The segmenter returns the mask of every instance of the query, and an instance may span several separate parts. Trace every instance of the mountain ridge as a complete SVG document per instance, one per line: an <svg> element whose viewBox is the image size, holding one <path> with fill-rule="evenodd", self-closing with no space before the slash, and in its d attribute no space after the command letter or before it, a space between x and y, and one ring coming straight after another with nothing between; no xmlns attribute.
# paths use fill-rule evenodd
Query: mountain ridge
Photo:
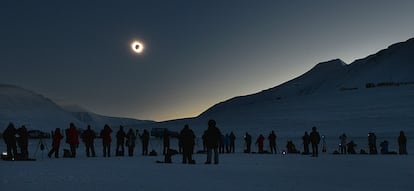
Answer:
<svg viewBox="0 0 414 191"><path fill-rule="evenodd" d="M15 85L4 84L0 84L0 130L5 129L10 122L15 124L18 127L24 124L29 129L33 129L42 130L48 132L58 127L64 129L68 127L70 123L74 123L79 128L86 128L87 125L91 125L93 129L99 130L106 124L113 126L121 125L133 128L146 123L153 123L153 121L145 120L140 120L128 118L122 118L105 116L96 114L85 109L79 111L81 107L64 108L45 96L34 91L25 89Z"/></svg>

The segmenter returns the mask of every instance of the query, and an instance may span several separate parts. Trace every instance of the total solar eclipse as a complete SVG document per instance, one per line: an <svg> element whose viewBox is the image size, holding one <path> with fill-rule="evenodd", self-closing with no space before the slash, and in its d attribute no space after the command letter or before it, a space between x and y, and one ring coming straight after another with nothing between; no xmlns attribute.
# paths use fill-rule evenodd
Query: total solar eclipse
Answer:
<svg viewBox="0 0 414 191"><path fill-rule="evenodd" d="M134 41L131 45L131 47L134 52L139 54L143 52L144 47L142 43L137 41Z"/></svg>

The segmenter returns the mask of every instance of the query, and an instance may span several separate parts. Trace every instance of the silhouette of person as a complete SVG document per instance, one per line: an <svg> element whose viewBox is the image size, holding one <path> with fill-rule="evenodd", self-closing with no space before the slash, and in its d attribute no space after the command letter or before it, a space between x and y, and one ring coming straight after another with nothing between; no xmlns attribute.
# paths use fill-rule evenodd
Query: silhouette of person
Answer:
<svg viewBox="0 0 414 191"><path fill-rule="evenodd" d="M321 138L319 133L317 131L315 126L314 128L313 126L312 131L310 134L310 140L312 147L312 156L314 157L318 157L318 145L320 142Z"/></svg>
<svg viewBox="0 0 414 191"><path fill-rule="evenodd" d="M256 141L256 145L258 145L258 153L264 153L264 147L263 149L264 145L264 142L265 138L261 133L260 135Z"/></svg>
<svg viewBox="0 0 414 191"><path fill-rule="evenodd" d="M189 164L193 164L194 162L193 158L192 157L193 152L193 148L195 144L195 137L194 132L190 129L188 125L185 125L181 132L180 133L180 137L182 138L183 154L183 164L185 164L188 162Z"/></svg>
<svg viewBox="0 0 414 191"><path fill-rule="evenodd" d="M268 137L270 150L271 153L275 153L275 154L277 153L276 146L276 139L277 137L274 131L272 131L269 135Z"/></svg>
<svg viewBox="0 0 414 191"><path fill-rule="evenodd" d="M339 137L340 141L340 146L341 154L346 154L346 149L347 151L346 147L347 145L346 146L347 140L346 141L347 137L345 133L344 133Z"/></svg>
<svg viewBox="0 0 414 191"><path fill-rule="evenodd" d="M16 136L17 131L13 123L9 123L8 127L3 131L3 138L7 148L7 156L12 159L16 157L17 153Z"/></svg>
<svg viewBox="0 0 414 191"><path fill-rule="evenodd" d="M235 151L235 140L236 138L233 132L231 132L230 135L230 152L234 153Z"/></svg>
<svg viewBox="0 0 414 191"><path fill-rule="evenodd" d="M289 153L300 153L296 148L294 143L292 142L294 141L288 141L286 146L288 154Z"/></svg>
<svg viewBox="0 0 414 191"><path fill-rule="evenodd" d="M225 137L225 143L226 153L230 153L230 138L229 134L226 134Z"/></svg>
<svg viewBox="0 0 414 191"><path fill-rule="evenodd" d="M214 150L214 163L217 164L219 163L219 157L218 148L220 140L221 133L219 129L216 126L216 121L214 120L209 120L208 123L208 128L205 133L206 135L206 139L207 155L207 159L205 163L206 164L211 164L212 160L212 153Z"/></svg>
<svg viewBox="0 0 414 191"><path fill-rule="evenodd" d="M133 154L136 142L136 136L135 132L131 129L130 128L126 136L126 145L128 148L128 156L131 157L133 156Z"/></svg>
<svg viewBox="0 0 414 191"><path fill-rule="evenodd" d="M147 154L148 156L148 152L149 138L149 134L147 130L144 130L142 134L141 136L140 134L140 138L142 143L142 155L146 156Z"/></svg>
<svg viewBox="0 0 414 191"><path fill-rule="evenodd" d="M117 140L116 155L117 156L124 156L124 151L125 151L124 147L126 134L123 129L123 126L120 126L119 130L117 132L116 136Z"/></svg>
<svg viewBox="0 0 414 191"><path fill-rule="evenodd" d="M347 145L347 150L348 154L356 154L355 148L357 145L352 141L350 141Z"/></svg>
<svg viewBox="0 0 414 191"><path fill-rule="evenodd" d="M165 129L163 135L163 155L166 155L170 148L170 139L169 134L167 129Z"/></svg>
<svg viewBox="0 0 414 191"><path fill-rule="evenodd" d="M374 133L370 132L369 131L368 137L369 153L370 154L377 154L376 141L376 135Z"/></svg>
<svg viewBox="0 0 414 191"><path fill-rule="evenodd" d="M100 135L102 139L103 145L103 156L106 157L110 157L110 150L112 138L111 137L112 129L108 126L110 125L105 124L104 128L105 129L101 130Z"/></svg>
<svg viewBox="0 0 414 191"><path fill-rule="evenodd" d="M96 133L92 130L90 125L88 125L87 130L84 131L82 137L84 143L86 148L86 153L87 157L90 157L92 154L92 157L95 157L94 141L96 137Z"/></svg>
<svg viewBox="0 0 414 191"><path fill-rule="evenodd" d="M304 152L303 154L307 155L311 152L309 152L310 136L309 136L307 131L305 131L305 133L303 137L302 138L303 142Z"/></svg>
<svg viewBox="0 0 414 191"><path fill-rule="evenodd" d="M64 138L61 132L60 128L56 128L54 132L52 132L52 149L49 151L48 156L50 159L53 154L55 155L55 158L59 158L59 154L60 144L61 140Z"/></svg>
<svg viewBox="0 0 414 191"><path fill-rule="evenodd" d="M224 153L225 151L225 147L226 139L225 135L221 134L220 137L219 149L219 153Z"/></svg>
<svg viewBox="0 0 414 191"><path fill-rule="evenodd" d="M18 139L17 137L17 142L21 152L21 156L19 156L23 159L27 159L29 158L28 149L28 141L29 137L28 134L27 129L24 125L17 129Z"/></svg>
<svg viewBox="0 0 414 191"><path fill-rule="evenodd" d="M380 148L381 155L382 154L389 154L389 150L388 148L389 144L387 140L384 140L384 141L380 143L381 150Z"/></svg>
<svg viewBox="0 0 414 191"><path fill-rule="evenodd" d="M407 154L406 143L407 145L407 139L405 135L404 131L400 131L400 134L398 138L399 152L400 155Z"/></svg>
<svg viewBox="0 0 414 191"><path fill-rule="evenodd" d="M251 152L251 148L252 138L250 134L246 132L244 139L245 141L246 148L245 153L249 153Z"/></svg>
<svg viewBox="0 0 414 191"><path fill-rule="evenodd" d="M74 124L72 123L70 123L70 126L68 130L67 131L67 141L70 146L71 154L71 155L74 159L76 156L76 149L78 148L79 144L79 139L78 132Z"/></svg>

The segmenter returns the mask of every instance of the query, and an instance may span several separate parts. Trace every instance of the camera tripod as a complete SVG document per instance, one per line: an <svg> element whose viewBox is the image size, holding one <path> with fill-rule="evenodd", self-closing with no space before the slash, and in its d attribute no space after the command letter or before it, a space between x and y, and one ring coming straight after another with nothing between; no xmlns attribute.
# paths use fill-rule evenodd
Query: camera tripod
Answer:
<svg viewBox="0 0 414 191"><path fill-rule="evenodd" d="M48 149L47 145L45 145L42 138L40 138L35 151L34 153L34 157L36 157L36 155L39 149L41 150L42 154L42 161L43 159L44 155L44 151L46 147L47 151L49 151L49 147Z"/></svg>

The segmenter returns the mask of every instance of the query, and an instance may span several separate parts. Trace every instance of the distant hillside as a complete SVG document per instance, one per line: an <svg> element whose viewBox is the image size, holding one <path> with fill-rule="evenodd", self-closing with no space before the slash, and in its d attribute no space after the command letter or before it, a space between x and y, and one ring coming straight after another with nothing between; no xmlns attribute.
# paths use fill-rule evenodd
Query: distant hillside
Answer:
<svg viewBox="0 0 414 191"><path fill-rule="evenodd" d="M97 114L94 113L82 108L82 107L71 105L73 106L62 106L66 111L70 112L72 116L76 118L78 120L86 124L89 124L96 128L101 128L106 124L107 124L113 127L119 127L119 125L121 125L128 128L138 128L143 125L148 124L154 123L154 121L146 120L140 120L128 118L112 117L105 116Z"/></svg>
<svg viewBox="0 0 414 191"><path fill-rule="evenodd" d="M39 129L49 131L57 127L66 128L71 121L77 125L82 125L83 123L77 120L69 113L63 110L51 100L37 93L12 85L0 85L0 129L3 131L9 122L13 123L17 126L26 125L30 129Z"/></svg>
<svg viewBox="0 0 414 191"><path fill-rule="evenodd" d="M202 132L206 127L206 120L211 119L216 119L220 127L225 131L249 132L266 133L273 129L283 133L299 135L313 126L319 127L322 131L338 133L350 131L364 135L367 131L390 132L394 133L403 130L414 132L414 38L404 42L398 43L365 58L355 61L349 65L338 59L320 63L304 74L294 79L273 88L255 94L237 97L218 103L195 118L170 121L161 124L167 127L180 129L186 123L193 125L197 132Z"/></svg>
<svg viewBox="0 0 414 191"><path fill-rule="evenodd" d="M80 112L69 112L65 110L46 97L37 93L17 86L0 84L0 130L3 131L10 122L14 123L17 126L25 125L30 129L36 129L48 132L58 127L61 128L67 128L72 121L79 128L86 128L87 124L91 124L94 129L101 129L105 123L115 126L124 125L124 126L133 127L145 123L151 123L151 121L145 121L132 119L109 117L98 115L91 112L84 111Z"/></svg>

